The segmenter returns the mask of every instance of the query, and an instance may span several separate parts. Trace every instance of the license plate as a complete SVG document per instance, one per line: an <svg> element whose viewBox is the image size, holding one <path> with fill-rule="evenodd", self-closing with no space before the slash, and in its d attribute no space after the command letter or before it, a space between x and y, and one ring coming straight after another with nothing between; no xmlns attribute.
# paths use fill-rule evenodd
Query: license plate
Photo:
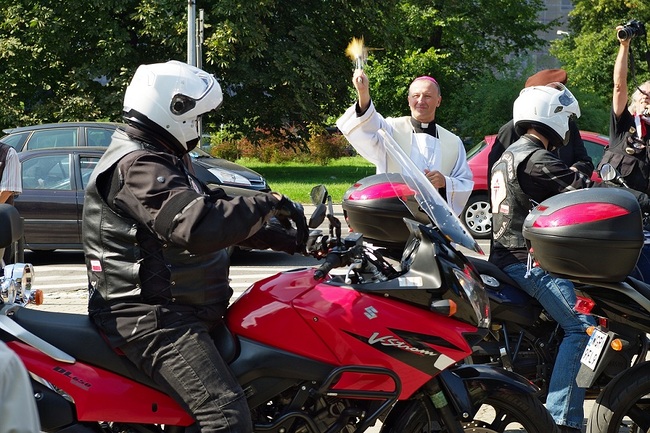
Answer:
<svg viewBox="0 0 650 433"><path fill-rule="evenodd" d="M595 371L598 361L603 350L607 342L608 338L607 334L597 329L595 329L589 340L581 358L581 363L585 365L591 369Z"/></svg>

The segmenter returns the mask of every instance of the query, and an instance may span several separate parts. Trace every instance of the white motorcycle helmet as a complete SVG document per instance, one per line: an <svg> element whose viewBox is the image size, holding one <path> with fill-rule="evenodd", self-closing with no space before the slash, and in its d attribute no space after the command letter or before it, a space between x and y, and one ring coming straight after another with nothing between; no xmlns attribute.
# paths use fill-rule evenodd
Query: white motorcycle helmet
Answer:
<svg viewBox="0 0 650 433"><path fill-rule="evenodd" d="M125 93L123 110L125 119L129 122L153 128L160 127L176 139L182 148L178 150L184 153L194 148L199 140L198 121L201 115L219 107L223 101L223 94L220 86L213 76L200 69L179 61L171 61L164 63L142 65L138 67Z"/></svg>
<svg viewBox="0 0 650 433"><path fill-rule="evenodd" d="M534 86L523 89L513 104L513 120L518 133L523 134L531 126L539 130L547 137L552 147L556 148L567 144L570 138L569 129L569 119L573 117L580 117L580 110L578 102L569 90L563 85L559 83L552 83L546 86Z"/></svg>

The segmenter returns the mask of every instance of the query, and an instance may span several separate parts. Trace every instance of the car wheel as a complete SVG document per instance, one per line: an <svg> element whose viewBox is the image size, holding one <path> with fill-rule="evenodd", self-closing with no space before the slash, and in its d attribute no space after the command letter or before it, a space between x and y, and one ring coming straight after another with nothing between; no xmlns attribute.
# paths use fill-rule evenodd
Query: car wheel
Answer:
<svg viewBox="0 0 650 433"><path fill-rule="evenodd" d="M461 215L462 221L469 231L472 236L476 239L488 239L491 237L492 229L492 225L490 208L490 204L486 194L477 194L470 197Z"/></svg>

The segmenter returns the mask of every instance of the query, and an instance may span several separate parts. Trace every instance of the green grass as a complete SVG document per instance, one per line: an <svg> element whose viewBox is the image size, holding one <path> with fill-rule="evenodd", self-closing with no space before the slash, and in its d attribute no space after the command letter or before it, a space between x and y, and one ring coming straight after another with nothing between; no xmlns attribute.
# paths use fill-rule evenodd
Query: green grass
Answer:
<svg viewBox="0 0 650 433"><path fill-rule="evenodd" d="M324 166L306 163L284 163L280 164L264 163L254 159L245 158L237 160L238 163L258 172L265 177L272 190L283 194L295 201L302 203L311 203L309 194L313 186L320 184L326 185L334 203L340 203L345 192L353 183L364 177L375 174L375 167L360 156L337 159Z"/></svg>

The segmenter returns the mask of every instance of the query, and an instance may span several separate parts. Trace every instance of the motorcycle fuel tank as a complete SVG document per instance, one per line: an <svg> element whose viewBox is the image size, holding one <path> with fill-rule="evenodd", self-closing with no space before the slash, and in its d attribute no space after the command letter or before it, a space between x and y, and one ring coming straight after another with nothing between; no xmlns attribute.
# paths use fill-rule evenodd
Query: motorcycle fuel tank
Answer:
<svg viewBox="0 0 650 433"><path fill-rule="evenodd" d="M367 241L377 246L392 248L402 248L408 239L409 233L407 228L403 221L405 217L427 224L430 222L426 214L419 209L413 193L397 174L376 174L359 180L347 190L343 197L342 206L348 225L352 231L362 233ZM409 209L413 209L414 216Z"/></svg>
<svg viewBox="0 0 650 433"><path fill-rule="evenodd" d="M590 188L560 194L545 200L534 208L524 221L523 236L530 241L534 257L541 267L549 272L571 279L596 282L622 282L635 266L644 243L641 210L636 198L629 192L619 188Z"/></svg>

